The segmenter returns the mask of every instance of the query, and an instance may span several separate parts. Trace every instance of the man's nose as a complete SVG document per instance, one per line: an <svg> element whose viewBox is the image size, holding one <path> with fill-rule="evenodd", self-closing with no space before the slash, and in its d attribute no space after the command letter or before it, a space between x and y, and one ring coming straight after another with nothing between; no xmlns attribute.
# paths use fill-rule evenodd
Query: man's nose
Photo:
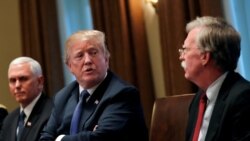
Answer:
<svg viewBox="0 0 250 141"><path fill-rule="evenodd" d="M16 80L15 85L15 87L20 87L21 83L19 80Z"/></svg>
<svg viewBox="0 0 250 141"><path fill-rule="evenodd" d="M92 58L91 57L90 55L86 53L84 57L84 63L87 64L91 63Z"/></svg>

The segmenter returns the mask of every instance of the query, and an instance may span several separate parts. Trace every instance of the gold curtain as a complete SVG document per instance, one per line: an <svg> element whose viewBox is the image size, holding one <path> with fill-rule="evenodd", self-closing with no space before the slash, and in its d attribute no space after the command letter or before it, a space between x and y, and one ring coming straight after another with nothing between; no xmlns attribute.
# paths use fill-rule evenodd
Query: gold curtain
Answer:
<svg viewBox="0 0 250 141"><path fill-rule="evenodd" d="M45 92L50 95L54 95L59 89L63 87L64 83L62 65L62 60L61 62L62 57L60 51L59 34L58 29L56 7L56 0L19 0L21 26L22 40L22 50L24 56L29 56L37 60L41 64L45 78Z"/></svg>
<svg viewBox="0 0 250 141"><path fill-rule="evenodd" d="M207 15L214 16L218 16L222 17L222 9L221 5L222 5L220 0L159 0L158 6L158 10L160 31L161 43L163 60L164 76L166 92L166 96L171 95L176 95L186 93L191 93L195 92L197 88L191 82L187 81L184 77L184 72L180 65L178 49L182 47L183 42L186 37L185 27L186 23L193 19L194 19L198 16L203 16Z"/></svg>
<svg viewBox="0 0 250 141"><path fill-rule="evenodd" d="M105 32L107 39L107 44L111 54L110 66L112 70L124 79L135 85L140 91L142 104L144 109L145 116L147 121L147 125L149 126L154 98L154 89L152 76L150 64L146 34L143 16L142 5L142 1L140 0L90 0L91 5L94 24L94 28Z"/></svg>

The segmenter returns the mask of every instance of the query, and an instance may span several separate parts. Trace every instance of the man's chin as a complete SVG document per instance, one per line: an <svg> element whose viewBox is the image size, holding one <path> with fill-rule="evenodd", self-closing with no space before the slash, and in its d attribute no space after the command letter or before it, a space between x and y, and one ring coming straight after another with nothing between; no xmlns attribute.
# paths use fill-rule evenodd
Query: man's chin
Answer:
<svg viewBox="0 0 250 141"><path fill-rule="evenodd" d="M22 98L16 98L16 101L19 103L23 103L24 101L24 99Z"/></svg>
<svg viewBox="0 0 250 141"><path fill-rule="evenodd" d="M98 84L98 82L96 78L88 78L83 80L83 84L84 86L82 87L86 88L90 88Z"/></svg>

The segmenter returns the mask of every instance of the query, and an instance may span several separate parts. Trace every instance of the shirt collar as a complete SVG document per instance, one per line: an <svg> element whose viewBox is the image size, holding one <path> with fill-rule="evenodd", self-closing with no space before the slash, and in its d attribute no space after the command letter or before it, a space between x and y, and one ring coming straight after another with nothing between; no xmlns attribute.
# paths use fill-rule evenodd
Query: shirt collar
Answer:
<svg viewBox="0 0 250 141"><path fill-rule="evenodd" d="M38 100L41 96L41 93L34 99L33 100L29 105L27 105L24 109L21 105L20 108L20 112L23 111L24 111L24 112L26 116L26 118L27 120L30 115L34 107Z"/></svg>
<svg viewBox="0 0 250 141"><path fill-rule="evenodd" d="M99 85L99 84L91 88L87 89L88 92L91 96L95 90ZM81 86L79 84L79 94L84 90L86 90Z"/></svg>
<svg viewBox="0 0 250 141"><path fill-rule="evenodd" d="M103 80L98 84L91 88L87 89L87 90L90 95L91 96L99 85L100 85L107 76L107 73L106 73ZM85 90L80 84L79 87L79 94L84 90Z"/></svg>
<svg viewBox="0 0 250 141"><path fill-rule="evenodd" d="M217 98L218 94L223 82L225 79L228 73L229 72L226 72L223 74L211 84L208 88L206 92L208 100L211 101L215 101Z"/></svg>

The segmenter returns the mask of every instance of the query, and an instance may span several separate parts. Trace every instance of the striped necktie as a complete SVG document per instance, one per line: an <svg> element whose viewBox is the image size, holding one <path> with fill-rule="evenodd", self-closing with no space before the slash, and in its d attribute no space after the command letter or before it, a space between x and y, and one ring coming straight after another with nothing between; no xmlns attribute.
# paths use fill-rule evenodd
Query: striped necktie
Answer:
<svg viewBox="0 0 250 141"><path fill-rule="evenodd" d="M17 136L17 141L19 141L23 130L25 126L24 127L25 123L24 125L25 121L24 121L26 116L23 110L19 115L18 121Z"/></svg>

